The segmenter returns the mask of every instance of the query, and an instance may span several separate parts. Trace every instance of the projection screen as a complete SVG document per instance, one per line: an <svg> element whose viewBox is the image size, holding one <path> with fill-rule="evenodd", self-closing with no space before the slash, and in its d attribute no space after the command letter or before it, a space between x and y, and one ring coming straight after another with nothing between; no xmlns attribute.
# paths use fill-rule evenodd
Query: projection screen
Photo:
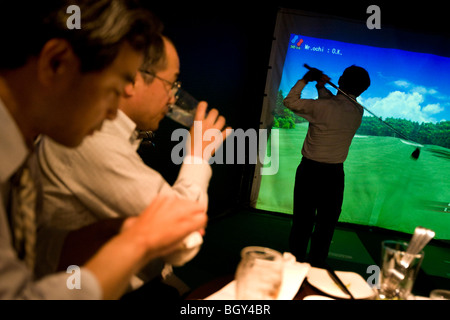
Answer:
<svg viewBox="0 0 450 320"><path fill-rule="evenodd" d="M450 41L441 37L414 33L391 28L382 24L379 30L368 29L365 21L355 21L280 8L277 18L261 117L261 129L271 132L265 151L267 161L261 161L257 164L252 186L251 203L257 209L288 214L292 214L295 173L301 159L301 149L308 127L308 122L283 107L282 101L292 87L307 71L304 67L305 63L326 73L335 85L346 66L357 65L363 67L369 72L372 82L371 87L358 98L359 102L379 118L365 111L363 122L352 143L345 165L345 190L341 216L339 221L411 233L418 225L435 230L437 239L450 239L450 82L448 78L450 67ZM302 97L316 99L318 93L312 82L303 90ZM413 159L410 155L417 148L421 149L419 159ZM380 120L381 119L402 133L402 138ZM336 94L336 90L329 86L330 91ZM269 167L277 170L260 170Z"/></svg>

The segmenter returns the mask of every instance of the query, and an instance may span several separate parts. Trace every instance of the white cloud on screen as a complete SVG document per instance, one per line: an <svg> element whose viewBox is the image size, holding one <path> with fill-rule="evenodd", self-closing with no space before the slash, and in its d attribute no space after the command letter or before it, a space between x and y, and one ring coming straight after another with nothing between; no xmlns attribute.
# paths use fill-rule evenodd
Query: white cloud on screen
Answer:
<svg viewBox="0 0 450 320"><path fill-rule="evenodd" d="M424 122L431 122L435 123L443 119L438 118L440 112L444 111L444 107L439 103L425 103L427 95L432 96L436 99L442 100L446 97L441 95L435 88L428 88L403 80L397 80L389 83L398 89L389 93L387 97L375 97L365 99L361 97L357 100L370 110L376 115L385 119L389 117L405 119L421 123ZM366 113L365 115L370 115Z"/></svg>

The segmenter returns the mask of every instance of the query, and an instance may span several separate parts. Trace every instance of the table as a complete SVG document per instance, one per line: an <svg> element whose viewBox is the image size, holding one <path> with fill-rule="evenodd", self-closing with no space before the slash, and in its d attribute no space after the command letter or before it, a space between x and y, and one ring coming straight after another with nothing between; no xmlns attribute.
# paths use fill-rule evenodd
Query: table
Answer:
<svg viewBox="0 0 450 320"><path fill-rule="evenodd" d="M194 290L189 294L187 295L186 300L200 300L205 298L221 289L229 283L234 280L234 275L226 275L213 280L205 284ZM311 286L305 278L298 292L293 300L303 300L306 296L313 295L317 295L328 296L328 295Z"/></svg>

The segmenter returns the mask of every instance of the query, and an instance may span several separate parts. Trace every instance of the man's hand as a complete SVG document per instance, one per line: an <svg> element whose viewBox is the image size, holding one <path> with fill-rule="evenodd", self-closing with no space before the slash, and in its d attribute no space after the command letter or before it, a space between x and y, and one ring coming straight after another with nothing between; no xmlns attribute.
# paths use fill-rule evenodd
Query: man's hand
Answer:
<svg viewBox="0 0 450 320"><path fill-rule="evenodd" d="M96 278L103 294L103 299L116 299L123 293L129 284L131 277L135 274L151 260L168 254L179 248L180 242L194 231L204 229L207 221L206 207L196 202L167 196L157 196L152 202L139 216L127 219L122 226L120 233L104 244L96 254L84 265Z"/></svg>
<svg viewBox="0 0 450 320"><path fill-rule="evenodd" d="M208 161L221 145L231 132L231 127L224 128L226 124L225 118L219 114L218 110L214 109L210 110L206 116L207 105L208 106L206 102L202 101L198 105L196 114L194 120L194 124L190 130L190 155L202 158L206 161Z"/></svg>
<svg viewBox="0 0 450 320"><path fill-rule="evenodd" d="M317 81L316 88L319 89L324 88L326 83L331 79L331 78L324 74L322 74L321 78Z"/></svg>
<svg viewBox="0 0 450 320"><path fill-rule="evenodd" d="M307 83L313 81L318 81L322 78L323 74L323 72L315 68L312 68L304 75L303 80Z"/></svg>
<svg viewBox="0 0 450 320"><path fill-rule="evenodd" d="M135 217L131 223L128 222L122 229L122 234L127 233L133 238L142 237L146 250L151 251L151 255L161 256L171 252L177 249L179 244L183 239L194 231L203 230L206 226L207 220L206 207L198 202L178 198L174 196L157 196L145 210L137 217Z"/></svg>

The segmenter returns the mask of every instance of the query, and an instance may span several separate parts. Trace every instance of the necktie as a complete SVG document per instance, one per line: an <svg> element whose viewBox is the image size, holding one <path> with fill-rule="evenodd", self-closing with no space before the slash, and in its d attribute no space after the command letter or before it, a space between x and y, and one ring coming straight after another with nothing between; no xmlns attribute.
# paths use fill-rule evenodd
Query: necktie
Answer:
<svg viewBox="0 0 450 320"><path fill-rule="evenodd" d="M142 140L141 145L144 146L150 146L155 147L155 143L153 141L155 137L155 133L151 131L147 131L140 130L136 131L137 138L135 139Z"/></svg>
<svg viewBox="0 0 450 320"><path fill-rule="evenodd" d="M36 196L37 194L30 170L26 162L24 166L13 176L12 181L12 222L14 246L18 254L19 258L23 259L27 266L34 271L36 235L36 220L35 216L36 204Z"/></svg>

